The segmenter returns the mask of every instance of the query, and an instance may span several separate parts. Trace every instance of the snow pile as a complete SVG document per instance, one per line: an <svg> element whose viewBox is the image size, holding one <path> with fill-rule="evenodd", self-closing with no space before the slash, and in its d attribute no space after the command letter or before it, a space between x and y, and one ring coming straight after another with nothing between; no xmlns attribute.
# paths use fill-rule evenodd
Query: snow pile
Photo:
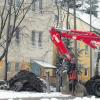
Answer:
<svg viewBox="0 0 100 100"><path fill-rule="evenodd" d="M27 92L20 92L8 91L0 90L0 100L5 99L12 100L16 98L19 98L19 100L22 98L42 98L39 100L60 100L57 98L66 98L66 100L99 100L99 98L94 97L96 96L86 97L73 97L73 96L60 93L55 92L54 94L54 92L50 93L41 93Z"/></svg>
<svg viewBox="0 0 100 100"><path fill-rule="evenodd" d="M68 97L71 95L66 95L59 93L55 92L57 93L51 92L53 93L42 93L28 92L18 92L10 91L0 90L0 99L4 99L13 98L35 98L40 97L41 98L46 97L50 98L53 97L51 98L58 97Z"/></svg>
<svg viewBox="0 0 100 100"><path fill-rule="evenodd" d="M50 98L52 99L47 98L43 98L39 100L59 100L56 98Z"/></svg>
<svg viewBox="0 0 100 100"><path fill-rule="evenodd" d="M66 99L66 100L99 100L99 98L96 98L93 96L90 99L89 97L83 97L82 99L81 97L77 97L72 99L72 98ZM57 98L51 98L51 99L48 98L44 98L39 100L61 100L61 99L57 99ZM62 99L63 100L63 99ZM64 99L65 100L65 99Z"/></svg>
<svg viewBox="0 0 100 100"><path fill-rule="evenodd" d="M77 97L72 100L100 100L100 98L95 98L95 96L91 96L93 97Z"/></svg>

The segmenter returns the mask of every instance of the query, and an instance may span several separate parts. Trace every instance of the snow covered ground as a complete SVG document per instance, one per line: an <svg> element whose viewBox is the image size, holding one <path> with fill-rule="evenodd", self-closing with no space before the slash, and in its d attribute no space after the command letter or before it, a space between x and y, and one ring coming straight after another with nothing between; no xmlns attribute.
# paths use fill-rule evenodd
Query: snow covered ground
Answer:
<svg viewBox="0 0 100 100"><path fill-rule="evenodd" d="M55 92L49 93L41 93L27 92L18 92L10 91L0 90L0 100L100 100L100 98L96 98L95 96L83 97L74 97L70 95L59 93ZM26 98L28 99L25 99Z"/></svg>

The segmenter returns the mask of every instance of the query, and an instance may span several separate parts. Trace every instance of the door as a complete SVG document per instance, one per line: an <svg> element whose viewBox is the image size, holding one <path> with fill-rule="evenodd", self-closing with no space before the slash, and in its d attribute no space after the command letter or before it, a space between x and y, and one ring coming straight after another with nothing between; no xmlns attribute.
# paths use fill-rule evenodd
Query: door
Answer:
<svg viewBox="0 0 100 100"><path fill-rule="evenodd" d="M32 72L38 76L40 76L40 68L41 66L40 65L36 63L32 63Z"/></svg>

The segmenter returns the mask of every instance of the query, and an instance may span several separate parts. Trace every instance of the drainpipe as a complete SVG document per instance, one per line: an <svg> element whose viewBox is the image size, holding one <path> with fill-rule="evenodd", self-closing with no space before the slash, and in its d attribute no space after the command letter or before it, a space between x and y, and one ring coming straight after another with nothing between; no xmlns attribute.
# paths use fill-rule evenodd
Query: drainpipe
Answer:
<svg viewBox="0 0 100 100"><path fill-rule="evenodd" d="M76 30L76 0L74 0L74 9L73 7L74 15L74 30ZM77 67L78 65L78 63L76 55L77 57L77 41L75 39L74 44L75 55L76 63Z"/></svg>
<svg viewBox="0 0 100 100"><path fill-rule="evenodd" d="M92 30L92 10L91 7L92 9L92 4L91 0L90 1L90 33ZM92 65L92 48L90 48L90 77L92 77L92 68L93 70Z"/></svg>

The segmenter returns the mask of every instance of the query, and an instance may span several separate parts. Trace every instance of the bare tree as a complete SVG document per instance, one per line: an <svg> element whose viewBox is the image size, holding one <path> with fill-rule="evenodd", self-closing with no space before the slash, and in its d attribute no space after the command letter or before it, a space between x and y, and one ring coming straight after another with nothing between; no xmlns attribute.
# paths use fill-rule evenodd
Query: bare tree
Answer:
<svg viewBox="0 0 100 100"><path fill-rule="evenodd" d="M8 49L10 45L11 41L14 36L16 31L21 24L24 19L26 15L30 9L31 6L34 1L35 0L19 0L19 3L18 0L2 0L1 6L0 7L1 7L0 16L0 50L2 50L2 52L0 52L0 60L2 60L5 56L5 75L4 79L7 80L7 62L8 58L7 60L8 56L7 58L8 54Z"/></svg>

